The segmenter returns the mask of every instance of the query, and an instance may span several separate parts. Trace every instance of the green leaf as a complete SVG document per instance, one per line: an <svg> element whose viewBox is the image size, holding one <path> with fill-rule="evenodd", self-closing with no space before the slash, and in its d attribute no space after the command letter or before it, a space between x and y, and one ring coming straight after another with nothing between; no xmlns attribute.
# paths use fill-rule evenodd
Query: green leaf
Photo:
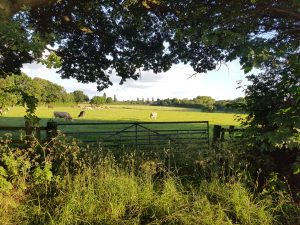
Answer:
<svg viewBox="0 0 300 225"><path fill-rule="evenodd" d="M253 66L244 66L243 69L244 69L244 73L249 73L253 68Z"/></svg>
<svg viewBox="0 0 300 225"><path fill-rule="evenodd" d="M8 175L6 170L1 166L0 167L0 176L7 177Z"/></svg>

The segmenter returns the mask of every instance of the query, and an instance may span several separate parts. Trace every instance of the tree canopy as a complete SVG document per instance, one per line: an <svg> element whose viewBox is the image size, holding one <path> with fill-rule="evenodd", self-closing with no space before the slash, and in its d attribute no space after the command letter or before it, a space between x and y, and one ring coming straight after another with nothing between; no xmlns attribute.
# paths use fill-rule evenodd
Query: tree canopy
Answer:
<svg viewBox="0 0 300 225"><path fill-rule="evenodd" d="M75 97L75 93L67 93L65 89L61 86L44 79L38 78L31 78L23 73L19 75L12 75L5 78L0 78L0 108L10 107L17 104L23 104L22 95L30 96L30 98L34 99L39 102L42 103L65 102L63 103L70 102L74 102ZM31 104L29 103L24 103L25 104Z"/></svg>
<svg viewBox="0 0 300 225"><path fill-rule="evenodd" d="M0 5L2 9L0 35L1 39L0 50L0 72L2 76L11 72L18 73L22 64L35 61L43 61L42 54L46 49L51 52L47 66L53 65L58 67L62 78L68 78L72 77L82 82L97 82L99 90L112 84L109 78L111 73L115 72L121 79L121 83L129 78L138 79L141 70L152 70L156 72L166 71L174 64L181 62L192 66L197 74L214 69L222 62L239 58L245 72L249 72L254 66L261 66L265 61L275 57L287 57L287 55L299 53L300 29L299 21L300 17L299 4L297 0L245 0L241 1L229 0L211 1L201 0L197 1L159 0L135 0L123 1L95 0L79 1L71 0L61 1L49 0L37 1L7 0Z"/></svg>
<svg viewBox="0 0 300 225"><path fill-rule="evenodd" d="M84 92L80 90L77 90L73 92L74 99L76 103L82 102L86 102L89 101L89 97L85 94L84 93Z"/></svg>
<svg viewBox="0 0 300 225"><path fill-rule="evenodd" d="M90 103L93 105L94 105L98 106L103 104L107 101L106 100L103 96L95 96L91 99Z"/></svg>

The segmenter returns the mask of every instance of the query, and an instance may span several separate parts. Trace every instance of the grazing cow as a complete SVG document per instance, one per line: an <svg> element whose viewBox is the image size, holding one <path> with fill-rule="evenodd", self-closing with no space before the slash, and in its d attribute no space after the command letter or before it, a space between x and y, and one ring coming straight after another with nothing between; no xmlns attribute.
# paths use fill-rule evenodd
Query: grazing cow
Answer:
<svg viewBox="0 0 300 225"><path fill-rule="evenodd" d="M86 107L83 108L87 110L92 110L94 108L90 106L86 106Z"/></svg>
<svg viewBox="0 0 300 225"><path fill-rule="evenodd" d="M81 111L78 116L79 117L83 117L85 115L85 111Z"/></svg>
<svg viewBox="0 0 300 225"><path fill-rule="evenodd" d="M48 105L48 108L55 108L51 105Z"/></svg>
<svg viewBox="0 0 300 225"><path fill-rule="evenodd" d="M72 120L72 118L68 112L54 112L53 114L55 118L62 118L66 120Z"/></svg>
<svg viewBox="0 0 300 225"><path fill-rule="evenodd" d="M151 112L150 115L150 119L155 119L156 121L157 117L157 112Z"/></svg>

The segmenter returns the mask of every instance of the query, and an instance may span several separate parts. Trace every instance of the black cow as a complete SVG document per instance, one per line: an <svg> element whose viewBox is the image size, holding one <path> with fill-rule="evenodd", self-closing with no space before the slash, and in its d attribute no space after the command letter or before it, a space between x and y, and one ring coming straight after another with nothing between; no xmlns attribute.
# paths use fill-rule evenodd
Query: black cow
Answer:
<svg viewBox="0 0 300 225"><path fill-rule="evenodd" d="M83 117L85 115L85 111L81 111L78 116L79 117Z"/></svg>

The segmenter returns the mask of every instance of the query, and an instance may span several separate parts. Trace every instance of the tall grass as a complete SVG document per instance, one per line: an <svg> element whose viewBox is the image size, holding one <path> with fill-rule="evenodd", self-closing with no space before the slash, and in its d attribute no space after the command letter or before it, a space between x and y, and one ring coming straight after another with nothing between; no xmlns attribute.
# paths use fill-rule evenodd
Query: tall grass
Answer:
<svg viewBox="0 0 300 225"><path fill-rule="evenodd" d="M222 157L226 152L217 151L210 155L206 162L202 163L201 176L191 182L187 182L179 176L154 161L146 161L133 155L119 156L118 160L110 153L97 153L92 159L88 149L80 148L74 142L68 142L58 139L47 149L43 146L35 147L32 143L25 152L17 148L10 148L6 142L0 143L0 206L0 225L17 224L42 224L57 225L79 224L178 224L213 225L234 224L249 225L264 224L296 224L300 214L300 208L292 205L290 201L285 200L290 196L286 194L278 197L276 202L268 193L258 194L245 186L245 178L237 173L228 172L224 165L237 170L240 166L234 167L237 161L232 155L237 155L229 148L226 156ZM44 157L37 152L44 149ZM216 162L223 162L219 167ZM86 160L84 154L90 155ZM3 161L3 155L8 159Z"/></svg>
<svg viewBox="0 0 300 225"><path fill-rule="evenodd" d="M56 189L57 194L45 204L41 204L40 199L30 199L25 203L27 224L58 224L62 225L73 224L214 224L218 225L229 224L271 224L275 221L269 206L255 200L252 195L240 182L222 183L217 180L201 183L197 186L191 187L184 187L177 178L167 174L159 179L154 179L153 173L145 171L135 172L128 167L118 166L112 157L105 157L95 168L87 167L75 176L67 175ZM42 209L37 209L42 206Z"/></svg>

